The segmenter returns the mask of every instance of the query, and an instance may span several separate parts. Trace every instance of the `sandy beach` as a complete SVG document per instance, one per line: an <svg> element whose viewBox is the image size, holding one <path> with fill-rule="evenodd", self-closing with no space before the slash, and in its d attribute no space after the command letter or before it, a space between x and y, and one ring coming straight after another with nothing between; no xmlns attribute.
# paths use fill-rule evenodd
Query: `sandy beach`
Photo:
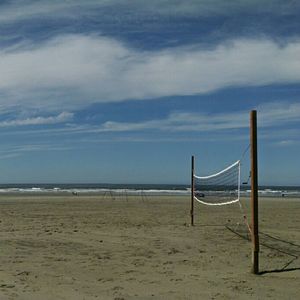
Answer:
<svg viewBox="0 0 300 300"><path fill-rule="evenodd" d="M0 195L0 299L113 299L118 300L145 299L298 299L300 294L300 199L277 198L259 199L261 243L260 262L261 275L251 275L251 243L230 231L223 225L229 222L239 231L236 220L241 219L241 212L238 205L219 208L211 208L197 204L195 214L195 227L189 226L189 196L159 196L143 199L139 197L117 198L104 198L100 195ZM243 199L242 204L249 219L249 200Z"/></svg>

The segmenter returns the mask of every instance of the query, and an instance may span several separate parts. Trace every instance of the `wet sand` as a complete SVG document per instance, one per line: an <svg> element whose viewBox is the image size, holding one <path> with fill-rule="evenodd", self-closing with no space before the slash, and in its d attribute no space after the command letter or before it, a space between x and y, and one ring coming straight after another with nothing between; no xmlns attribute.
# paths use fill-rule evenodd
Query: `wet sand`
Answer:
<svg viewBox="0 0 300 300"><path fill-rule="evenodd" d="M137 197L121 197L114 199L97 195L58 195L54 196L44 195L0 195L0 299L116 299L264 299L298 299L300 294L300 199L260 199L260 235L261 241L260 264L261 275L251 275L251 243L230 231L224 225L230 223L232 228L239 232L245 227L242 221L242 215L238 205L216 208L206 207L197 203L195 209L195 227L189 226L189 197L180 196L172 197L160 196L143 198ZM243 207L249 219L249 199L243 199Z"/></svg>

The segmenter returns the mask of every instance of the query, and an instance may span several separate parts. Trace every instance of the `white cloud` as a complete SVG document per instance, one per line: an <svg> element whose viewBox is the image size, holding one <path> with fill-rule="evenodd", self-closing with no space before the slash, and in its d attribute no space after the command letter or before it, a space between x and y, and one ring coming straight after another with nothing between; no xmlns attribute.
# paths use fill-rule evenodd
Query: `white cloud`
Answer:
<svg viewBox="0 0 300 300"><path fill-rule="evenodd" d="M166 119L158 120L144 121L146 122L129 123L115 122L110 121L103 124L103 126L97 129L97 131L104 132L112 132L133 131L148 130L155 129L153 130L172 131L189 131L191 132L196 131L201 132L223 130L228 129L232 129L243 128L248 126L246 114L245 113L237 114L221 114L213 115L197 113L191 113L179 112L170 114Z"/></svg>
<svg viewBox="0 0 300 300"><path fill-rule="evenodd" d="M218 45L215 49L203 50L196 45L192 47L183 47L151 52L134 50L116 40L97 36L70 35L59 37L39 45L23 44L19 47L1 49L0 54L0 92L5 96L0 99L0 106L17 105L30 107L37 106L43 109L61 109L65 110L74 109L97 102L121 101L131 99L144 99L168 96L201 94L232 86L259 86L271 84L300 83L300 41L291 42L283 47L267 40L236 40Z"/></svg>
<svg viewBox="0 0 300 300"><path fill-rule="evenodd" d="M96 0L84 0L61 1L53 0L49 1L37 0L28 0L26 1L11 1L7 4L2 4L0 16L0 22L17 22L22 20L31 19L36 17L40 18L51 17L74 17L71 10L77 9L84 10L88 8L93 8L98 2L97 6L102 7L106 5L108 1L104 0L100 3Z"/></svg>
<svg viewBox="0 0 300 300"><path fill-rule="evenodd" d="M294 140L284 140L280 141L274 144L277 146L284 147L294 146L300 143L298 142L300 141L296 140L298 141Z"/></svg>
<svg viewBox="0 0 300 300"><path fill-rule="evenodd" d="M0 127L13 127L17 126L38 125L43 125L52 124L63 123L69 121L73 118L73 113L65 112L63 112L56 116L44 117L38 116L40 117L36 117L24 119L20 119L5 121L1 121L0 123Z"/></svg>
<svg viewBox="0 0 300 300"><path fill-rule="evenodd" d="M14 158L30 152L45 152L50 151L48 152L59 151L65 151L70 150L76 148L70 146L54 144L23 144L25 145L15 146L7 146L3 147L0 151L0 159Z"/></svg>
<svg viewBox="0 0 300 300"><path fill-rule="evenodd" d="M269 126L276 125L276 124L280 125L293 122L299 122L300 120L300 103L293 103L275 102L277 103L264 104L259 107L260 114L259 119L259 125L262 126Z"/></svg>

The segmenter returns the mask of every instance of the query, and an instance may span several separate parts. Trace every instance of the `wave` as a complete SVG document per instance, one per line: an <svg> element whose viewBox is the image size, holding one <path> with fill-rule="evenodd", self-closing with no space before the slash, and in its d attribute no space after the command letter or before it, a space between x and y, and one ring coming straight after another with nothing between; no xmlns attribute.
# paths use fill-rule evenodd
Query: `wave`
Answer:
<svg viewBox="0 0 300 300"><path fill-rule="evenodd" d="M28 187L24 188L0 188L0 194L31 194L29 193L36 194L40 193L43 194L49 193L58 194L64 194L68 193L75 194L103 194L110 193L116 195L126 195L124 194L133 195L139 195L143 194L160 195L187 195L190 193L188 189L181 189L183 190L177 189L140 189L108 188L64 188L56 187L52 188L34 187Z"/></svg>

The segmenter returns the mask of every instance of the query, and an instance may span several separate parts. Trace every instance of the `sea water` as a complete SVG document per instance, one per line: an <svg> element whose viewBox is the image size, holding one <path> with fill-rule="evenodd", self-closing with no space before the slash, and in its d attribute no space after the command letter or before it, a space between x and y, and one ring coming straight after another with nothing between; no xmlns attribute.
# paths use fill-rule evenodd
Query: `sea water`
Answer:
<svg viewBox="0 0 300 300"><path fill-rule="evenodd" d="M151 195L190 195L190 186L182 184L86 184L78 184L72 183L74 184L0 184L0 194L45 193L55 194L60 193L83 194L90 193L90 194L111 192L116 193L125 193L129 195L139 194L143 193ZM260 186L258 192L260 196L267 197L300 197L300 186ZM251 191L249 186L241 186L241 196L249 196ZM222 193L222 190L218 190L217 187L212 190L212 193Z"/></svg>

